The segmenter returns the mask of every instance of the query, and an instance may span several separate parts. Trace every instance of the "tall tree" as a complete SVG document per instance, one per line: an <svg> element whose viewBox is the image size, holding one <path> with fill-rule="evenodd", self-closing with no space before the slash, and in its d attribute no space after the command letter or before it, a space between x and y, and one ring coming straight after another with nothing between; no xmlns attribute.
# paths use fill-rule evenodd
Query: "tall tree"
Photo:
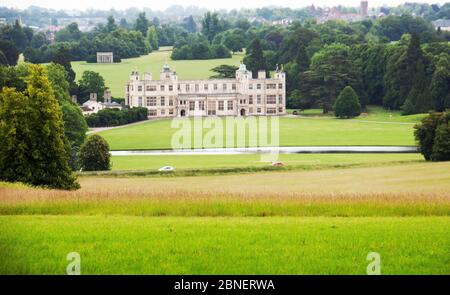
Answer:
<svg viewBox="0 0 450 295"><path fill-rule="evenodd" d="M2 52L8 63L8 65L16 65L19 57L19 52L13 42L4 40L0 40L0 51Z"/></svg>
<svg viewBox="0 0 450 295"><path fill-rule="evenodd" d="M158 38L157 32L154 26L149 26L151 27L148 27L146 35L147 37L147 41L149 44L152 50L157 50L159 49Z"/></svg>
<svg viewBox="0 0 450 295"><path fill-rule="evenodd" d="M212 42L214 38L218 33L222 31L223 27L222 29L221 23L218 17L217 13L215 13L207 12L204 17L202 21L202 34L207 37L208 41Z"/></svg>
<svg viewBox="0 0 450 295"><path fill-rule="evenodd" d="M106 28L107 32L111 32L115 31L118 27L113 16L111 15L112 16L108 16L107 21Z"/></svg>
<svg viewBox="0 0 450 295"><path fill-rule="evenodd" d="M105 83L103 77L99 73L92 71L84 71L80 80L79 81L79 95L80 93L79 102L83 103L89 99L89 93L97 93L97 97L100 101L103 97L103 95L106 88Z"/></svg>
<svg viewBox="0 0 450 295"><path fill-rule="evenodd" d="M192 15L191 15L188 17L184 18L182 24L183 28L187 30L188 32L195 33L197 30L197 25Z"/></svg>
<svg viewBox="0 0 450 295"><path fill-rule="evenodd" d="M54 95L44 67L39 65L30 65L29 74L26 80L27 88L23 94L11 88L4 88L0 95L0 179L13 182L17 181L59 189L75 189L79 186L68 165L69 152L67 148L67 140L64 135L62 116L58 103Z"/></svg>
<svg viewBox="0 0 450 295"><path fill-rule="evenodd" d="M310 94L318 100L319 105L321 105L324 113L330 111L338 95L345 86L357 84L358 78L358 74L349 57L349 47L341 44L333 44L326 46L314 55L311 62L310 70L306 71L301 77L304 79L303 84L310 84L310 86L306 85L304 87L310 90Z"/></svg>
<svg viewBox="0 0 450 295"><path fill-rule="evenodd" d="M433 74L430 87L431 93L431 97L435 107L436 111L445 111L446 108L450 108L450 57L446 53L440 55L436 67L435 71Z"/></svg>
<svg viewBox="0 0 450 295"><path fill-rule="evenodd" d="M145 12L140 12L135 22L134 29L142 33L143 36L146 36L146 33L149 26L149 22L147 18L146 17Z"/></svg>
<svg viewBox="0 0 450 295"><path fill-rule="evenodd" d="M244 61L246 64L248 69L253 72L253 76L256 77L258 72L258 71L267 69L267 64L264 55L260 39L256 38L251 43L249 47L250 47L250 51L245 58Z"/></svg>

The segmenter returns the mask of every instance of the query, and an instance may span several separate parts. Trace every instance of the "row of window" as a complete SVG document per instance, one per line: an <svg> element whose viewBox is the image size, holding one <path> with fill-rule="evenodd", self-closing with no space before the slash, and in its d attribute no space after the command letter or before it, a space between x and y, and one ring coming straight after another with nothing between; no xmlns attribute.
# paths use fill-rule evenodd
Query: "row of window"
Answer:
<svg viewBox="0 0 450 295"><path fill-rule="evenodd" d="M160 99L160 106L166 106L166 100L167 102L168 100L168 106L172 106L174 105L174 101L171 97L167 100L166 99L166 97L161 96L163 97L158 98ZM157 106L157 97L146 97L145 104L147 106ZM277 104L277 96L275 95L267 95L266 105L267 104ZM260 95L256 95L256 104L261 104L262 102L262 96ZM252 105L254 104L254 99L253 95L249 95L249 104ZM281 104L283 103L283 95L279 95L278 98L278 103ZM138 97L138 104L139 106L143 106L142 97ZM240 99L239 102L241 104L246 104L248 100L244 99ZM181 105L186 105L186 100L180 100L179 103ZM232 100L227 102L232 104ZM194 104L194 101L189 102ZM203 103L204 105L203 101L198 103ZM219 103L220 105L220 100Z"/></svg>
<svg viewBox="0 0 450 295"><path fill-rule="evenodd" d="M266 104L276 104L277 102L277 96L275 95L267 95ZM262 96L260 95L256 95L256 104L261 104L262 102ZM249 95L249 104L254 104L254 97L253 95ZM282 104L283 102L283 95L278 95L278 104ZM245 101L244 102L245 104Z"/></svg>
<svg viewBox="0 0 450 295"><path fill-rule="evenodd" d="M166 114L166 111L165 109L161 109L160 112L160 116L170 115L173 116L174 114L174 109L169 109ZM157 110L150 110L148 111L149 116L158 116Z"/></svg>
<svg viewBox="0 0 450 295"><path fill-rule="evenodd" d="M150 92L157 91L157 85L146 85L146 91ZM277 83L270 83L266 85L266 89L277 89ZM186 92L190 92L191 88L191 84L183 84L184 88ZM222 91L228 91L228 83L223 83L221 87ZM200 84L194 84L194 88L195 92L200 92ZM166 85L159 85L159 91L166 91ZM212 90L218 90L219 86L218 84L212 84ZM203 84L203 90L208 91L209 89L209 84ZM231 90L236 90L236 83L231 83ZM143 86L139 85L137 91L142 92L143 90ZM256 86L256 89L260 90L262 86L259 82ZM283 83L278 83L278 89L283 89ZM168 85L168 91L173 91L173 85ZM253 84L249 84L249 89L253 89ZM181 91L181 84L178 85L178 90ZM131 84L131 90L133 90L133 86Z"/></svg>
<svg viewBox="0 0 450 295"><path fill-rule="evenodd" d="M167 116L165 115L173 116L174 114L174 109L164 110L166 109L162 109L160 110L159 111L159 115L162 116ZM208 115L216 115L216 112L215 105L214 103L214 108L211 104L211 108L208 109ZM267 108L266 113L269 114L276 114L277 109L275 108ZM158 116L158 110L149 110L149 116ZM219 101L218 111L219 110L224 110L224 101ZM233 109L232 101L229 101L228 102L228 111ZM195 103L190 101L189 106L189 110L193 111L194 109L195 111L195 105L193 105L191 109L191 103ZM204 110L204 102L200 102L199 106L200 110ZM278 108L278 113L283 113L283 107ZM262 108L257 108L255 112L260 113L262 112ZM250 108L248 113L253 114L254 113L254 109ZM230 102L231 102L231 109L230 108Z"/></svg>

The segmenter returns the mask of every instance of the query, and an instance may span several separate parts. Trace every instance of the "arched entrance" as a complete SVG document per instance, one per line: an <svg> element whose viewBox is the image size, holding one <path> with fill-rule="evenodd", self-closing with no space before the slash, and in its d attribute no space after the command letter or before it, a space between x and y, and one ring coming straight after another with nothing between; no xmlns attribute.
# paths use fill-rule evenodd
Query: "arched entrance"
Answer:
<svg viewBox="0 0 450 295"><path fill-rule="evenodd" d="M240 111L240 115L243 116L245 116L245 109L241 109Z"/></svg>
<svg viewBox="0 0 450 295"><path fill-rule="evenodd" d="M182 117L186 116L186 111L185 110L181 110L180 112L180 116Z"/></svg>

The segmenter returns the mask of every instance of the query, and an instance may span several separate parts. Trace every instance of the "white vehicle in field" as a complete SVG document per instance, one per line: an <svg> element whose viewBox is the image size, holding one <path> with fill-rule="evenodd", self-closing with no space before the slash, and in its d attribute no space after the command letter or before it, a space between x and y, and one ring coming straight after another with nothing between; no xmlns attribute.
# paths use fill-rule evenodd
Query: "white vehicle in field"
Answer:
<svg viewBox="0 0 450 295"><path fill-rule="evenodd" d="M168 172L173 171L176 169L172 166L166 166L159 168L158 171L163 172Z"/></svg>

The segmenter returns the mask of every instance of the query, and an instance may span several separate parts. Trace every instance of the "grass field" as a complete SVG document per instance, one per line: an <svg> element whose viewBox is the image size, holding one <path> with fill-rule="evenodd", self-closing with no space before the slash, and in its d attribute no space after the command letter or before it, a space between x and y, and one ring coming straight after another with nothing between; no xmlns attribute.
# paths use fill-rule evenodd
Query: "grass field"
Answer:
<svg viewBox="0 0 450 295"><path fill-rule="evenodd" d="M86 274L295 274L364 274L368 263L366 257L369 252L375 251L381 254L381 270L383 274L449 274L450 217L416 218L279 218L197 218L159 217L148 218L136 217L72 216L2 216L0 220L0 261L0 273L27 274L64 274L67 263L66 254L75 250L81 257L81 273Z"/></svg>
<svg viewBox="0 0 450 295"><path fill-rule="evenodd" d="M280 146L304 146L327 145L335 146L340 145L415 145L413 130L414 125L424 115L400 116L398 112L392 113L392 117L380 108L369 108L369 113L363 117L347 120L336 119L332 117L281 117L279 123L279 130ZM100 132L99 134L107 140L112 150L155 149L171 149L171 140L174 133L179 129L171 128L172 119L147 121L142 123L115 129ZM220 120L225 127L224 118L212 118L212 122ZM204 128L204 134L211 130ZM191 145L195 144L192 138Z"/></svg>
<svg viewBox="0 0 450 295"><path fill-rule="evenodd" d="M121 63L109 64L100 64L81 62L72 62L72 67L76 74L76 80L80 79L83 71L89 70L97 72L105 79L105 85L111 89L113 97L124 98L124 85L129 80L129 76L132 71L137 69L141 74L146 71L152 73L154 79L159 79L159 73L166 62L171 68L176 70L180 79L203 79L208 78L215 73L209 71L215 67L222 64L234 65L238 66L244 55L242 54L234 54L232 58L224 59L200 60L170 60L171 48L167 47L163 47L158 51L153 52L148 55L135 58L123 59Z"/></svg>
<svg viewBox="0 0 450 295"><path fill-rule="evenodd" d="M185 155L141 156L112 156L112 170L155 170L163 166L172 166L179 170L199 169L224 168L266 167L270 165L271 163L261 161L261 156L257 154L242 154L238 155ZM284 163L287 169L313 169L340 166L380 165L398 162L411 162L424 161L422 154L280 154L278 159Z"/></svg>
<svg viewBox="0 0 450 295"><path fill-rule="evenodd" d="M0 273L40 274L45 273L61 274L65 272L67 252L80 252L82 273L87 274L207 274L364 274L367 265L366 256L372 250L381 254L382 274L450 274L450 162L442 163L415 163L393 164L375 167L275 172L219 176L175 177L80 177L81 189L73 192L39 189L17 184L0 183Z"/></svg>

